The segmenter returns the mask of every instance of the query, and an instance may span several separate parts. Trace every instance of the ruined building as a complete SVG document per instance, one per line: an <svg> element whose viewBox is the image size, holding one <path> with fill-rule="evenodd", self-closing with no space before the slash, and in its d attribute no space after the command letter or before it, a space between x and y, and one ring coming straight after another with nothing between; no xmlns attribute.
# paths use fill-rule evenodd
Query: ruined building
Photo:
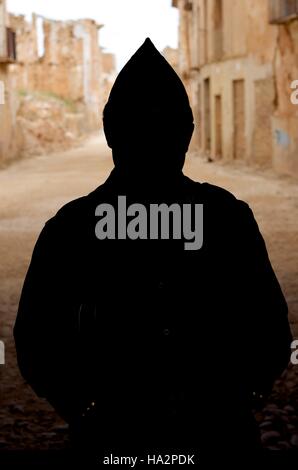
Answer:
<svg viewBox="0 0 298 470"><path fill-rule="evenodd" d="M177 73L179 74L178 57L178 49L170 48L172 47L167 46L162 52L162 54L170 65L171 65L176 72Z"/></svg>
<svg viewBox="0 0 298 470"><path fill-rule="evenodd" d="M266 166L273 166L278 172L298 175L298 106L291 100L293 81L298 79L298 0L173 0L173 6L179 8L180 17L179 36L179 71L187 87L193 107L197 126L196 143L200 153L209 156L213 159L240 160Z"/></svg>
<svg viewBox="0 0 298 470"><path fill-rule="evenodd" d="M28 22L23 16L10 15L10 24L16 33L18 63L14 68L17 89L29 92L37 91L58 96L65 100L69 100L76 104L85 115L84 123L86 130L98 128L104 98L103 87L103 65L102 52L99 45L98 32L101 26L94 21L89 19L74 21L54 21L36 15L32 15L32 22Z"/></svg>
<svg viewBox="0 0 298 470"><path fill-rule="evenodd" d="M105 104L108 100L109 95L117 75L115 55L111 53L109 53L102 51L103 75L102 74L103 94L103 103Z"/></svg>
<svg viewBox="0 0 298 470"><path fill-rule="evenodd" d="M4 160L8 160L14 157L17 151L17 146L15 133L16 111L16 106L13 89L9 72L9 65L15 61L16 59L15 34L8 26L5 0L0 0L0 165Z"/></svg>
<svg viewBox="0 0 298 470"><path fill-rule="evenodd" d="M22 15L7 14L5 0L0 0L0 100L3 94L6 102L0 105L0 165L14 158L68 148L78 137L100 128L102 120L102 111L110 89L115 78L115 61L112 54L104 54L99 44L99 30L103 26L88 18L76 21L55 21L33 14L30 22Z"/></svg>

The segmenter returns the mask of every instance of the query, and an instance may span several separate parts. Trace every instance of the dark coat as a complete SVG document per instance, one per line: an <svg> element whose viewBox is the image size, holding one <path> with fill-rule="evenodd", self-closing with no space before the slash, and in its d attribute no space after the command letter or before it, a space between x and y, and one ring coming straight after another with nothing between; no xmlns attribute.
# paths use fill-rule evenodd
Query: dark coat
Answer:
<svg viewBox="0 0 298 470"><path fill-rule="evenodd" d="M46 397L66 420L74 423L92 401L96 403L96 431L112 443L138 441L166 444L176 442L181 446L187 443L206 447L214 443L214 427L223 443L245 442L251 434L251 398L253 392L268 393L274 381L288 364L291 336L287 316L287 305L269 260L264 242L249 206L221 188L205 183L193 182L181 173L169 183L149 188L141 182L127 181L114 170L106 182L87 196L69 203L47 222L38 239L24 285L14 332L19 364L22 374L39 396ZM203 203L204 207L204 245L199 251L186 251L181 240L98 240L95 235L95 207L104 202L116 204L117 195L126 195L128 201L146 204L153 202Z"/></svg>

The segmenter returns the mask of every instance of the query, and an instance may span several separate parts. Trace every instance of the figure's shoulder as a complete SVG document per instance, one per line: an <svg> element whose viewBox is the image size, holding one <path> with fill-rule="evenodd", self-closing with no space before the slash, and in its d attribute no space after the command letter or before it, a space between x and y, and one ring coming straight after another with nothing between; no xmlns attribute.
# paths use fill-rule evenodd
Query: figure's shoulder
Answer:
<svg viewBox="0 0 298 470"><path fill-rule="evenodd" d="M201 189L205 198L209 201L211 202L224 203L235 203L237 200L234 194L233 194L229 191L228 190L216 185L205 182L201 184Z"/></svg>
<svg viewBox="0 0 298 470"><path fill-rule="evenodd" d="M240 203L240 206L248 204L236 198L234 194L227 190L222 187L206 182L198 182L193 180L189 178L185 178L187 179L187 183L192 190L195 195L203 199L207 202L220 204L223 203L227 203L236 204Z"/></svg>
<svg viewBox="0 0 298 470"><path fill-rule="evenodd" d="M105 183L104 183L90 193L75 199L67 203L60 208L55 215L46 222L46 227L60 227L71 226L74 224L78 224L83 221L94 215L94 210L97 202L102 196L103 199L105 192Z"/></svg>
<svg viewBox="0 0 298 470"><path fill-rule="evenodd" d="M204 182L197 182L188 178L188 182L187 183L191 189L191 192L195 201L204 205L207 212L220 218L224 217L228 220L232 220L239 223L242 221L254 221L254 215L247 202L237 198L232 192L219 186Z"/></svg>

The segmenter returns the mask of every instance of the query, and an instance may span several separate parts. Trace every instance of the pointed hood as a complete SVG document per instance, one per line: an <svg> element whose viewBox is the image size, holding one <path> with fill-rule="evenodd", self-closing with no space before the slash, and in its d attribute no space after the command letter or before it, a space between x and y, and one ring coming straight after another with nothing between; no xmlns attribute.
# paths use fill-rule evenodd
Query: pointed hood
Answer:
<svg viewBox="0 0 298 470"><path fill-rule="evenodd" d="M152 153L167 149L174 145L176 150L184 138L187 142L181 146L181 152L186 153L193 127L193 117L186 91L182 82L174 70L155 47L148 37L143 44L130 59L120 72L114 84L104 111L104 126L108 144L114 149L122 146L130 149L130 152L134 148L139 150L142 143Z"/></svg>
<svg viewBox="0 0 298 470"><path fill-rule="evenodd" d="M131 58L123 68L119 74L110 93L108 104L117 110L124 104L128 103L134 108L142 108L146 106L154 109L155 106L162 110L166 115L171 116L173 111L177 115L182 114L192 120L192 113L189 104L188 97L182 82L174 70L155 47L148 37L143 44Z"/></svg>

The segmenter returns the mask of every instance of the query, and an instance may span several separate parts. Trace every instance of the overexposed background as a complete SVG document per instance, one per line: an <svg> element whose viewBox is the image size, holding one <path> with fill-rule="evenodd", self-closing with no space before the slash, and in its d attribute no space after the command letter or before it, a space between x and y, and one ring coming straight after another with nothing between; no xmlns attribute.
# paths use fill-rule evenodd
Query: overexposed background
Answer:
<svg viewBox="0 0 298 470"><path fill-rule="evenodd" d="M178 10L171 6L172 0L73 0L69 1L63 0L7 0L7 10L12 13L23 14L30 19L32 12L42 15L51 19L66 20L90 18L105 26L100 32L100 44L106 51L115 53L117 61L117 69L119 70L142 43L149 36L158 49L162 51L166 46L177 47L178 35Z"/></svg>

